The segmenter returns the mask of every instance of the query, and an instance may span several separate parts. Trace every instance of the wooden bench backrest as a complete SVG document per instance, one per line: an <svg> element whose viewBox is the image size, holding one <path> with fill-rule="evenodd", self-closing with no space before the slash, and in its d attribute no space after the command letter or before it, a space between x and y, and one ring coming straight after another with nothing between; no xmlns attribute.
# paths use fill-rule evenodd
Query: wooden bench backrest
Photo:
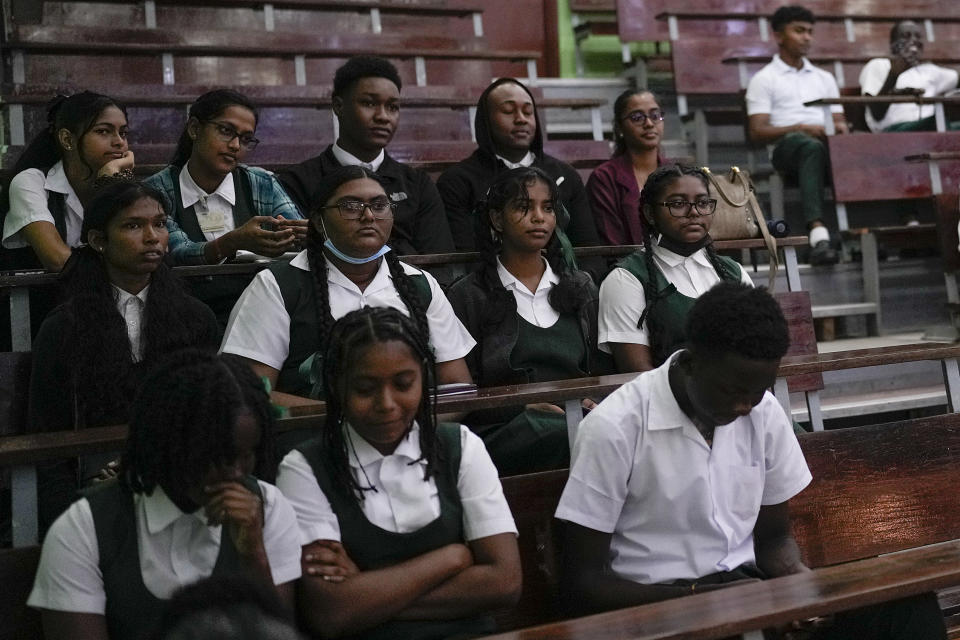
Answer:
<svg viewBox="0 0 960 640"><path fill-rule="evenodd" d="M817 354L817 344L811 306L810 294L805 290L795 292L785 292L774 294L787 320L790 336L790 345L787 356L811 355ZM820 390L824 388L823 378L821 373L813 373L797 376L792 376L787 378L789 390L794 392Z"/></svg>
<svg viewBox="0 0 960 640"><path fill-rule="evenodd" d="M914 547L960 538L960 514L956 507L956 487L960 482L960 414L950 414L932 418L800 435L800 444L814 479L804 491L790 501L793 532L807 563L814 568ZM566 481L567 470L561 470L502 479L503 487L517 524L524 575L524 593L516 609L497 618L504 625L525 626L562 618L555 598L559 588L559 557L558 522L552 517Z"/></svg>
<svg viewBox="0 0 960 640"><path fill-rule="evenodd" d="M832 136L828 138L834 194L837 202L857 202L925 198L932 196L929 172L926 163L908 163L903 158L908 155L940 151L954 151L960 148L960 132L904 132L900 133L878 133L844 136ZM960 192L960 161L944 161L940 165L944 193L953 194Z"/></svg>

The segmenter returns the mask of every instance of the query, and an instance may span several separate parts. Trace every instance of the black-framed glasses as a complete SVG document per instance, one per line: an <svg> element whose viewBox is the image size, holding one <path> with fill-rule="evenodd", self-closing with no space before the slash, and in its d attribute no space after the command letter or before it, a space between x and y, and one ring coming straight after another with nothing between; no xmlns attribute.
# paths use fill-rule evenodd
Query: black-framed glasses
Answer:
<svg viewBox="0 0 960 640"><path fill-rule="evenodd" d="M648 113L641 111L634 111L624 116L623 120L629 120L632 124L643 125L648 119L653 124L664 120L664 113L656 108Z"/></svg>
<svg viewBox="0 0 960 640"><path fill-rule="evenodd" d="M250 133L246 133L242 134L234 127L231 124L214 120L209 120L205 123L213 125L219 139L226 143L230 143L234 138L238 139L242 147L249 151L251 151L256 148L260 141Z"/></svg>
<svg viewBox="0 0 960 640"><path fill-rule="evenodd" d="M320 208L325 209L336 208L343 219L348 220L356 220L362 217L364 209L369 209L373 216L377 219L388 219L393 218L396 209L396 205L385 198L379 198L369 202L365 202L357 200L345 200L333 205L327 205Z"/></svg>
<svg viewBox="0 0 960 640"><path fill-rule="evenodd" d="M693 202L677 199L656 203L666 207L671 215L678 218L688 216L694 207L700 215L711 215L715 212L718 200L711 198L701 198Z"/></svg>

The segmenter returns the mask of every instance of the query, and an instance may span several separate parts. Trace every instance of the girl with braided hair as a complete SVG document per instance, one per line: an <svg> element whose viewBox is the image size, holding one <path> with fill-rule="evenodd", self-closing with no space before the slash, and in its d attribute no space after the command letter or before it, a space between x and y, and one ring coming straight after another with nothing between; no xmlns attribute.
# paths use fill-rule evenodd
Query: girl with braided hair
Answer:
<svg viewBox="0 0 960 640"><path fill-rule="evenodd" d="M598 291L589 275L564 259L557 224L557 213L562 207L556 185L542 170L534 167L512 169L499 175L473 215L478 224L477 239L482 258L480 267L452 286L448 296L456 312L478 342L466 359L472 375L480 386L496 386L582 377L606 372L607 357L596 350ZM569 446L565 414L562 408L545 402L525 407L510 407L471 414L463 420L480 434L502 477L562 467L569 463Z"/></svg>
<svg viewBox="0 0 960 640"><path fill-rule="evenodd" d="M328 420L320 435L287 454L280 466L277 484L294 506L300 527L304 567L298 602L300 619L312 635L418 639L477 636L493 630L489 612L515 603L520 593L521 574L516 529L494 467L480 439L463 425L436 423L433 350L417 322L393 307L367 307L348 313L333 325L322 360Z"/></svg>
<svg viewBox="0 0 960 640"><path fill-rule="evenodd" d="M215 351L221 336L212 312L187 293L163 261L167 246L166 214L161 194L146 184L120 180L101 188L89 205L82 225L85 244L75 250L60 276L70 297L46 317L33 345L28 426L31 432L51 432L122 424L128 421L132 397L149 366L174 349L200 347ZM75 499L78 488L112 457L93 455L79 459L59 460L43 464L38 468L40 520L43 530Z"/></svg>
<svg viewBox="0 0 960 640"><path fill-rule="evenodd" d="M437 363L437 383L471 382L470 373L463 359L476 343L455 315L433 276L401 262L386 243L392 226L394 209L377 175L359 166L346 166L324 176L316 188L318 206L311 214L305 250L288 262L277 262L257 275L232 310L221 351L245 357L257 373L268 378L276 390L301 395L321 395L323 363L314 354L322 353L334 321L353 310L369 306L391 306L409 315L429 340Z"/></svg>
<svg viewBox="0 0 960 640"><path fill-rule="evenodd" d="M752 286L752 281L738 263L715 252L709 232L717 202L709 196L708 177L699 168L677 164L658 167L647 179L640 196L640 215L644 247L618 263L600 286L599 345L601 350L612 354L617 370L621 372L645 371L658 366L685 343L685 319L696 298L721 281L741 282Z"/></svg>
<svg viewBox="0 0 960 640"><path fill-rule="evenodd" d="M297 515L279 490L253 476L268 477L272 450L272 414L268 393L246 364L238 359L193 349L172 353L145 378L133 402L126 447L117 477L92 487L53 524L45 540L34 586L27 605L40 609L46 639L108 640L144 640L152 637L161 620L165 603L179 588L207 577L241 573L276 591L282 602L292 611L294 582L301 574Z"/></svg>
<svg viewBox="0 0 960 640"><path fill-rule="evenodd" d="M92 186L95 178L133 169L134 157L127 144L128 128L125 108L109 96L85 91L68 97L57 96L48 107L47 127L34 138L19 157L10 173L14 177L4 184L0 198L0 215L3 219L3 249L24 251L6 253L0 264L3 268L41 267L58 272L70 256L70 248L82 244L81 230L85 207L93 195Z"/></svg>

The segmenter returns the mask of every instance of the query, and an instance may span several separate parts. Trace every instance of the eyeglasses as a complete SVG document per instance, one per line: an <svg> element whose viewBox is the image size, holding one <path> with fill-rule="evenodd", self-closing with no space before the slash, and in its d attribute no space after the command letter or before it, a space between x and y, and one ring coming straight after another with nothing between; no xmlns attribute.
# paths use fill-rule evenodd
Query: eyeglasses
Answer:
<svg viewBox="0 0 960 640"><path fill-rule="evenodd" d="M657 203L667 208L671 215L678 218L688 216L691 212L692 208L696 208L699 215L711 215L715 212L717 204L717 200L712 198L702 198L694 202L690 202L682 200L673 200Z"/></svg>
<svg viewBox="0 0 960 640"><path fill-rule="evenodd" d="M333 205L322 206L321 209L325 209L336 208L343 219L348 220L356 220L362 217L364 209L369 209L376 219L388 219L393 218L396 208L396 204L390 202L385 198L380 198L370 202L366 202L355 200L345 200Z"/></svg>
<svg viewBox="0 0 960 640"><path fill-rule="evenodd" d="M647 113L640 111L633 111L622 118L629 121L634 124L642 125L649 119L654 124L664 120L664 115L662 111L654 109Z"/></svg>
<svg viewBox="0 0 960 640"><path fill-rule="evenodd" d="M250 151L256 148L260 141L251 134L247 133L242 134L234 127L227 123L212 120L204 122L213 125L219 139L227 144L237 137L242 147Z"/></svg>

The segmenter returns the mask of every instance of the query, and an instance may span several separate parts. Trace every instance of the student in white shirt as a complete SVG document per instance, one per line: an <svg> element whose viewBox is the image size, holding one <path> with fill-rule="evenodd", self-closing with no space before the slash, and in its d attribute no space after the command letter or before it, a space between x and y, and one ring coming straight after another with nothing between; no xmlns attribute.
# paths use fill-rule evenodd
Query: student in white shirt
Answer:
<svg viewBox="0 0 960 640"><path fill-rule="evenodd" d="M688 347L673 354L660 368L645 372L604 400L580 425L572 454L571 472L555 515L565 523L563 587L570 602L585 612L612 609L673 598L732 585L807 571L790 529L789 503L812 479L787 416L768 389L774 385L780 361L790 345L789 329L778 304L766 291L737 283L721 283L697 299L687 318ZM945 638L943 619L933 594L837 616L835 626L815 638Z"/></svg>
<svg viewBox="0 0 960 640"><path fill-rule="evenodd" d="M466 360L479 387L542 382L608 373L609 359L597 350L597 288L588 273L579 270L571 255L565 255L563 242L570 246L556 220L563 208L556 185L550 177L537 167L518 168L500 173L480 203L475 218L478 224L477 239L482 261L479 267L452 286L448 294L453 308L478 343ZM569 462L569 437L564 409L547 402L524 406L508 406L472 413L463 420L482 438L502 477L567 466ZM585 407L594 403L585 399Z"/></svg>
<svg viewBox="0 0 960 640"><path fill-rule="evenodd" d="M133 169L134 157L127 144L128 127L125 107L108 96L86 91L68 97L58 96L48 108L47 127L34 138L20 156L10 172L13 177L0 191L0 209L3 219L2 246L6 250L0 264L3 268L19 268L41 266L52 271L59 271L69 258L71 248L80 245L84 206L93 195L92 186L95 178Z"/></svg>
<svg viewBox="0 0 960 640"><path fill-rule="evenodd" d="M272 410L262 382L239 359L193 350L177 352L147 376L135 399L126 449L116 478L97 484L75 503L54 523L45 540L37 575L28 605L40 609L46 637L50 640L148 639L156 632L167 599L180 587L212 575L244 574L274 589L289 610L293 607L294 583L301 573L297 520L291 506L276 488L249 475L255 472L265 477L272 455Z"/></svg>
<svg viewBox="0 0 960 640"><path fill-rule="evenodd" d="M323 365L314 354L322 351L334 321L350 311L368 306L392 306L410 315L430 341L438 367L438 383L471 382L470 373L463 359L476 343L458 319L433 276L401 262L387 243L392 226L395 204L389 200L378 175L360 167L347 166L325 175L315 189L322 204L312 212L305 250L288 262L278 262L258 274L240 297L231 314L221 350L244 357L259 375L267 377L276 390L302 395L317 394L323 389L318 373Z"/></svg>
<svg viewBox="0 0 960 640"><path fill-rule="evenodd" d="M772 145L771 161L777 170L798 179L803 213L808 227L811 248L810 263L816 265L835 264L838 259L837 252L831 247L829 232L823 221L824 184L828 163L828 153L825 142L825 123L822 107L805 107L804 102L839 96L839 90L833 75L816 67L805 57L813 40L814 16L808 9L798 6L780 7L772 16L771 23L779 51L772 61L751 78L746 94L749 136L755 144ZM832 115L836 132L841 135L849 131L840 105L833 105Z"/></svg>
<svg viewBox="0 0 960 640"><path fill-rule="evenodd" d="M898 22L891 30L890 37L891 56L869 60L860 74L859 83L863 94L872 96L893 95L939 96L958 88L958 74L956 70L921 61L924 46L922 28L910 19ZM934 105L921 105L905 103L890 104L870 104L866 110L866 121L872 131L936 131ZM954 129L959 125L951 123L949 128Z"/></svg>
<svg viewBox="0 0 960 640"><path fill-rule="evenodd" d="M663 165L648 176L640 196L640 227L645 247L620 261L605 279L600 288L598 348L613 355L617 370L622 372L645 371L661 365L669 355L683 346L686 315L698 297L720 281L742 282L752 286L749 276L738 263L715 252L709 233L717 201L709 196L708 177L699 169L683 165Z"/></svg>
<svg viewBox="0 0 960 640"><path fill-rule="evenodd" d="M83 229L84 244L76 250L60 275L69 299L46 317L33 344L28 427L31 432L51 432L127 423L133 392L149 367L170 351L191 346L216 350L220 334L211 310L187 294L164 263L168 237L162 193L141 183L119 181L101 189L86 210ZM105 461L100 455L80 459L50 461L38 469L41 528L45 529L76 497L76 489L99 470Z"/></svg>
<svg viewBox="0 0 960 640"><path fill-rule="evenodd" d="M335 323L323 357L323 377L328 410L326 424L318 436L289 453L281 463L277 484L297 510L305 568L298 601L301 620L311 634L336 637L425 639L482 635L493 630L489 612L515 603L520 593L521 574L516 529L494 467L480 439L460 424L436 424L433 405L434 377L432 349L416 323L395 308L369 307L349 313Z"/></svg>

